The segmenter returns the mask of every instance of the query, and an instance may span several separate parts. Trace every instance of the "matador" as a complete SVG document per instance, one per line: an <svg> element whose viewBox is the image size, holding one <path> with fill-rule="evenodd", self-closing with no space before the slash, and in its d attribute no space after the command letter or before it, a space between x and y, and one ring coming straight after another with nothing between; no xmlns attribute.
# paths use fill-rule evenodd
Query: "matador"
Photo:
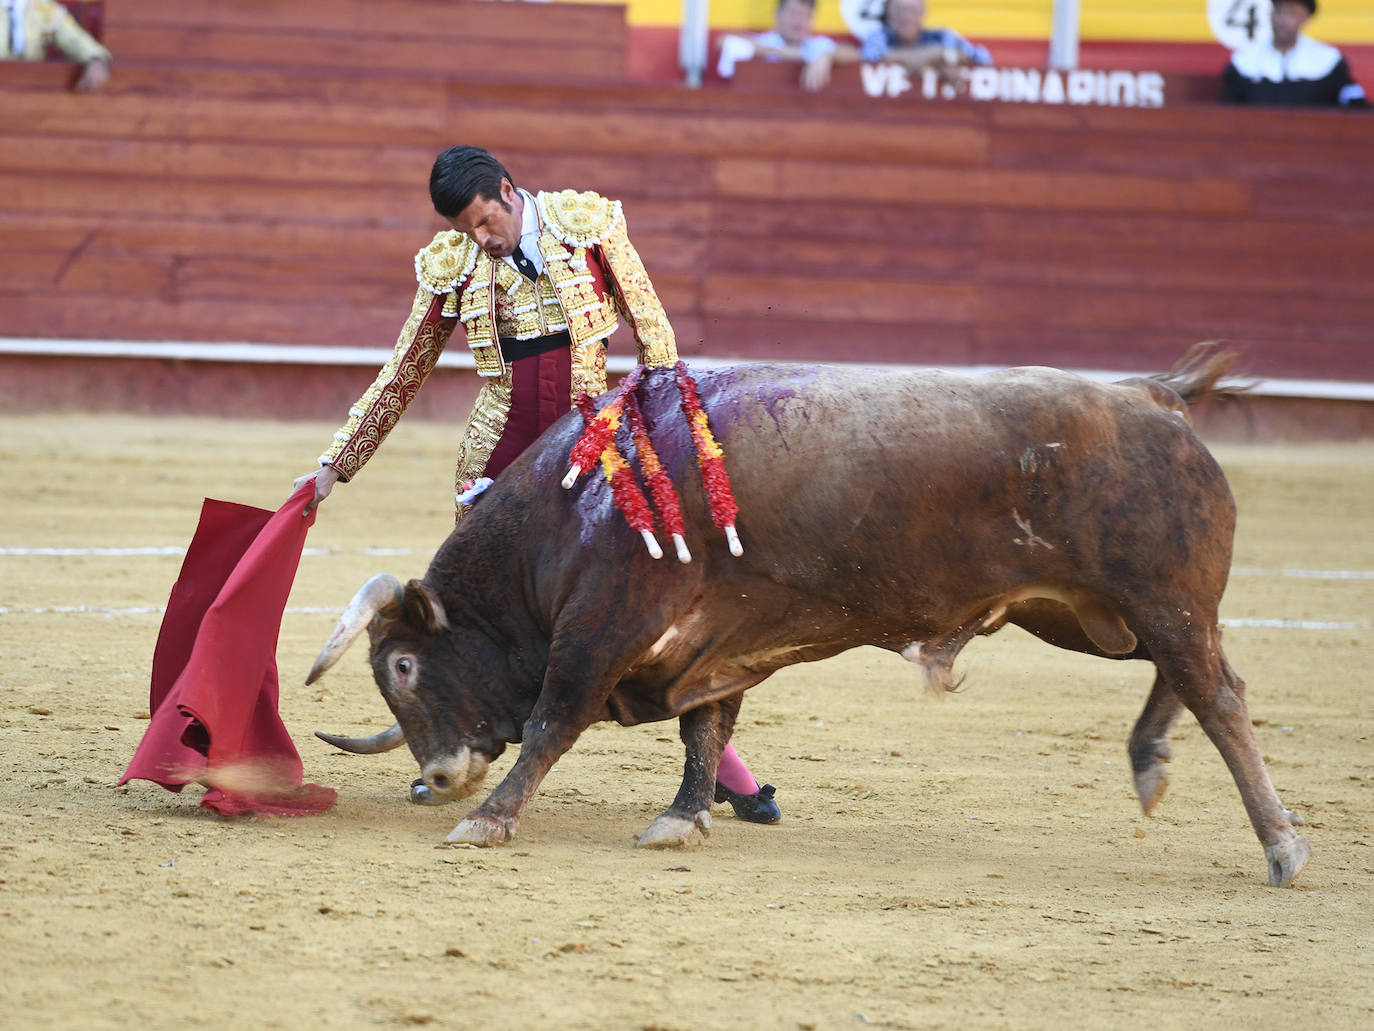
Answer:
<svg viewBox="0 0 1374 1031"><path fill-rule="evenodd" d="M483 384L460 439L455 477L456 518L461 520L485 477L493 479L558 418L569 411L580 392L595 396L606 391L606 341L624 319L633 333L640 363L650 367L674 365L678 354L671 325L628 234L620 203L591 192L530 192L517 188L509 172L488 151L462 145L440 153L431 172L430 191L435 209L453 228L438 234L414 259L419 288L392 355L319 459L320 469L295 482L316 481L312 510L339 480L348 482L372 456L409 405L460 324ZM718 775L717 802L729 801L739 817L763 824L780 819L772 785L760 786L728 745Z"/></svg>
<svg viewBox="0 0 1374 1031"><path fill-rule="evenodd" d="M460 146L440 155L430 180L436 208L454 228L440 233L415 258L418 291L392 355L318 460L346 483L363 467L407 408L460 324L483 383L460 440L455 479L457 496L465 500L479 477L495 477L585 392L595 397L606 390L606 340L624 318L634 334L640 362L649 366L672 365L678 359L672 328L629 237L620 203L590 192L531 193L515 187L505 168L484 151ZM468 506L458 501L458 519Z"/></svg>

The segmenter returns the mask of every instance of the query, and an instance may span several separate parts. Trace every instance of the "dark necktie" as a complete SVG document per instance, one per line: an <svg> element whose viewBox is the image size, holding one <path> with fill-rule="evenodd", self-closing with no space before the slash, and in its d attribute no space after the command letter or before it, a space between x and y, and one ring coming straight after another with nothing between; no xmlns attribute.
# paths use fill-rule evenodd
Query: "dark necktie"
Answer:
<svg viewBox="0 0 1374 1031"><path fill-rule="evenodd" d="M512 255L512 257L519 271L528 279L532 282L536 280L538 274L533 264L530 260L524 253L518 243Z"/></svg>

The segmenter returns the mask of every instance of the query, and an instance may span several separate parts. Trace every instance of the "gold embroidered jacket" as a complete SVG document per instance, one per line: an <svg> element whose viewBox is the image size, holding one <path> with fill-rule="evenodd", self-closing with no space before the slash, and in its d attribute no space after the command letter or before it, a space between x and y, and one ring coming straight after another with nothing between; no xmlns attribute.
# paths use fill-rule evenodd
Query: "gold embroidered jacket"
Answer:
<svg viewBox="0 0 1374 1031"><path fill-rule="evenodd" d="M44 59L46 45L51 42L75 63L85 64L98 59L110 62L111 58L109 51L93 38L62 5L53 0L28 0L23 13L24 29L23 50L21 55L12 55L11 28L8 10L0 4L0 54L37 62Z"/></svg>
<svg viewBox="0 0 1374 1031"><path fill-rule="evenodd" d="M333 466L346 482L362 468L408 406L460 323L484 383L460 441L456 478L457 491L480 476L504 429L511 402L511 372L500 354L499 337L529 339L566 329L571 337L573 398L584 390L594 396L606 390L604 341L625 317L634 333L640 362L650 366L670 365L678 359L673 332L640 259L629 240L620 203L591 192L538 193L534 198L540 229L538 244L545 269L533 284L506 262L486 255L469 236L455 231L440 232L415 258L418 292L393 354L356 405L319 462Z"/></svg>

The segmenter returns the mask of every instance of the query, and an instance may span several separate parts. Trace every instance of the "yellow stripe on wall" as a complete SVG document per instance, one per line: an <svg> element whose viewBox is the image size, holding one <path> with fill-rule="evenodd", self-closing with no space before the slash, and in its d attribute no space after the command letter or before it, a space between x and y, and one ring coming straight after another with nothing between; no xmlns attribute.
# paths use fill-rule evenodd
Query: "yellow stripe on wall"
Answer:
<svg viewBox="0 0 1374 1031"><path fill-rule="evenodd" d="M1211 42L1214 38L1207 21L1205 0L1163 0L1149 7L1124 0L1081 0L1080 39L1087 41L1121 40L1126 41ZM953 28L972 39L1047 39L1050 31L1053 0L928 0L927 24ZM1374 0L1318 0L1319 13L1306 27L1309 35L1328 43L1374 43ZM776 0L710 0L710 21L713 28L764 28L772 24ZM683 0L627 0L627 23L635 27L674 27L680 24ZM817 30L837 37L847 34L836 0L818 0L816 23ZM559 0L563 2L600 3L606 0Z"/></svg>

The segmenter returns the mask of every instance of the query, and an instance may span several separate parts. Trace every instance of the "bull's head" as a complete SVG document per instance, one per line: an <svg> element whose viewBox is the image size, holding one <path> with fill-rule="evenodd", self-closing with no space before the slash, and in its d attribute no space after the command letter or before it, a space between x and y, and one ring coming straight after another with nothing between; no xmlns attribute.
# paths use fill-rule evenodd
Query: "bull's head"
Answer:
<svg viewBox="0 0 1374 1031"><path fill-rule="evenodd" d="M315 661L306 682L312 684L331 668L364 629L369 633L371 663L377 685L397 721L392 727L370 738L350 738L316 732L322 740L347 751L371 754L408 744L421 768L423 785L433 800L453 800L471 795L484 779L489 763L504 751L506 741L512 737L512 720L482 712L456 682L461 661L443 604L433 591L419 579L403 585L388 573L371 578L357 593Z"/></svg>

